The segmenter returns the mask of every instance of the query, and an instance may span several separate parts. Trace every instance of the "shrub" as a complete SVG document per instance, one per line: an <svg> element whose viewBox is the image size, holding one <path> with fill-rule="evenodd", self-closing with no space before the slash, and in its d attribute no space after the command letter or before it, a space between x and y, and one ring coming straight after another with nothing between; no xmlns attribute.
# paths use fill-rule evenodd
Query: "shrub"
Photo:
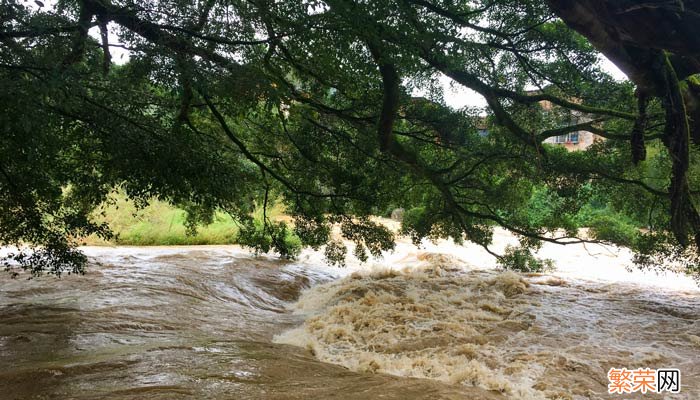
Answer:
<svg viewBox="0 0 700 400"><path fill-rule="evenodd" d="M534 256L529 248L510 246L510 245L505 248L505 254L499 259L498 263L501 268L508 270L512 270L529 273L539 273L548 271L554 269L554 262L550 259L540 259Z"/></svg>
<svg viewBox="0 0 700 400"><path fill-rule="evenodd" d="M609 241L618 244L633 247L639 238L640 232L638 228L632 223L622 216L613 214L601 214L593 218L589 224L591 235L598 240Z"/></svg>

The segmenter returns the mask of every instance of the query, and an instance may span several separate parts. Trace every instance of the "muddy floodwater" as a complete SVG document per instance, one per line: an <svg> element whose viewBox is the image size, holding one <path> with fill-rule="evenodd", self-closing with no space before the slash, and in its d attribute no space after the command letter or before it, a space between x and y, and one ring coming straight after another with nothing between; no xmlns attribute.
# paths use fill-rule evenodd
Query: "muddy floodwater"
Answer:
<svg viewBox="0 0 700 400"><path fill-rule="evenodd" d="M603 264L614 265L617 256L587 254L590 271L578 274L564 255L562 271L542 276L526 276L499 272L470 257L470 250L446 245L416 250L402 244L394 254L373 264L342 269L326 267L316 253L308 253L296 262L282 262L273 258L255 257L235 247L127 248L87 248L91 263L85 276L44 277L28 281L0 275L0 399L537 399L700 398L700 290L687 278L630 274L621 267L600 272ZM679 368L683 377L681 394L607 395L607 371L611 368Z"/></svg>

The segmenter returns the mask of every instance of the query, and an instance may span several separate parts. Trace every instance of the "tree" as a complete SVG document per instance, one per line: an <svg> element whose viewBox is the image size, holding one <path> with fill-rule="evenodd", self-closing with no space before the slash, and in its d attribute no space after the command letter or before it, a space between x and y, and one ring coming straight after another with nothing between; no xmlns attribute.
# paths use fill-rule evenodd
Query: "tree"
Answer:
<svg viewBox="0 0 700 400"><path fill-rule="evenodd" d="M288 228L265 220L262 229L251 222L250 213L253 200L266 204L271 193L281 193L295 219L294 229L304 245L325 248L330 259L341 262L345 255L342 243L329 242L330 223L340 224L343 235L357 244L356 255L362 259L393 247L393 234L367 218L397 205L407 209L403 230L415 239L450 236L489 247L493 225L500 225L520 236L525 247L537 247L541 242L582 243L566 217L549 219L546 224L534 225L524 209L534 190L543 185L556 192L569 212L581 207L591 182L612 193L622 194L639 209L663 208L662 229L640 239L638 249L645 254L687 254L688 236L699 231L693 212L696 197L690 146L680 138L679 93L647 91L646 86L615 82L598 68L598 42L567 27L553 12L580 31L565 14L565 5L492 0L461 2L432 0L326 1L130 1L90 0L60 1L55 10L33 9L16 1L3 0L0 65L3 89L2 191L1 243L27 242L41 246L50 261L39 265L80 270L82 263L63 256L72 244L69 238L92 232L108 234L108 228L94 225L88 214L115 186L123 185L130 197L142 201L154 196L188 206L193 226L219 208L231 213L250 233L247 239L268 241L280 253L287 254L279 234ZM485 97L489 109L451 110L434 84L441 73ZM639 174L646 144L661 139L675 161L667 168L672 190ZM585 129L610 139L586 152L570 153L541 143L545 138ZM130 50L129 63L113 66L110 49L117 45ZM572 111L591 116L589 121L569 126L562 123ZM487 139L478 133L485 120L492 125ZM556 105L556 112L542 112L542 100ZM693 93L694 77L687 75L685 93ZM110 43L108 29L116 31L120 44ZM98 41L89 34L92 28L102 32ZM563 235L551 234L560 227L567 230ZM670 64L676 56L663 53Z"/></svg>
<svg viewBox="0 0 700 400"><path fill-rule="evenodd" d="M644 159L644 133L647 122L646 109L650 98L660 98L665 115L665 126L662 140L672 159L672 176L669 190L671 214L670 229L683 248L688 244L689 233L694 236L695 246L700 248L700 216L691 185L690 169L691 159L690 140L696 145L700 144L700 42L697 33L697 25L700 21L700 2L694 1L665 2L661 1L605 1L593 0L574 2L550 0L549 5L569 26L583 35L598 49L619 66L637 86L639 116L631 138L635 160Z"/></svg>

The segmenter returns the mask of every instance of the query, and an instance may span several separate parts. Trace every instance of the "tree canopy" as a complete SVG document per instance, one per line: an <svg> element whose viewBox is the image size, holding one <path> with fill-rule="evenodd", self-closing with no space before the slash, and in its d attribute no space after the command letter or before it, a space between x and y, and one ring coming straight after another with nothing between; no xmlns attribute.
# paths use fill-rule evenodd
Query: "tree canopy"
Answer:
<svg viewBox="0 0 700 400"><path fill-rule="evenodd" d="M304 246L324 247L330 261L343 262L345 246L331 239L331 224L338 224L344 237L356 243L355 255L362 259L393 247L393 233L368 218L399 206L406 209L401 231L415 239L443 237L472 241L489 249L494 225L517 234L526 250L547 242L609 241L633 247L641 266L672 258L697 272L700 220L697 209L700 84L697 37L694 33L698 2L585 1L309 0L202 0L198 1L62 0L50 7L40 2L0 0L0 130L0 244L33 245L36 251L15 254L9 262L37 271L81 270L85 260L74 248L76 238L94 233L108 237L110 228L95 222L91 212L118 186L139 203L155 197L186 207L191 227L208 222L216 209L226 211L242 224L244 244L290 256L295 254L283 237L292 229ZM614 206L647 221L651 230L636 232L634 241L597 231L592 238L580 239L571 218L593 197L612 199ZM485 98L488 107L455 109L447 106L439 81L442 75ZM606 138L585 151L572 152L542 143L546 138L583 130ZM255 204L267 205L272 197L281 197L294 219L293 227L264 218L260 225L250 217ZM616 63L632 80L618 83L600 68L600 51ZM532 219L528 212L533 195L547 189L548 217ZM130 54L127 63L112 59L117 48ZM572 114L586 117L571 124Z"/></svg>

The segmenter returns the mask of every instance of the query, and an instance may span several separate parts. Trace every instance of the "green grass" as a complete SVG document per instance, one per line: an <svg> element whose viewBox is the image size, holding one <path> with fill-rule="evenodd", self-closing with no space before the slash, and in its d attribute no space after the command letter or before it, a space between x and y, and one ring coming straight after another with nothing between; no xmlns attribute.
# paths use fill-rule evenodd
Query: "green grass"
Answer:
<svg viewBox="0 0 700 400"><path fill-rule="evenodd" d="M137 209L132 201L128 201L123 195L118 195L114 204L103 206L96 218L99 221L108 223L115 235L109 242L93 236L82 239L86 245L136 245L140 246L163 245L195 245L218 244L235 244L239 231L238 227L231 217L224 213L217 213L213 223L207 226L199 227L195 236L187 236L185 225L185 211L177 208L165 202L154 200L146 208Z"/></svg>

